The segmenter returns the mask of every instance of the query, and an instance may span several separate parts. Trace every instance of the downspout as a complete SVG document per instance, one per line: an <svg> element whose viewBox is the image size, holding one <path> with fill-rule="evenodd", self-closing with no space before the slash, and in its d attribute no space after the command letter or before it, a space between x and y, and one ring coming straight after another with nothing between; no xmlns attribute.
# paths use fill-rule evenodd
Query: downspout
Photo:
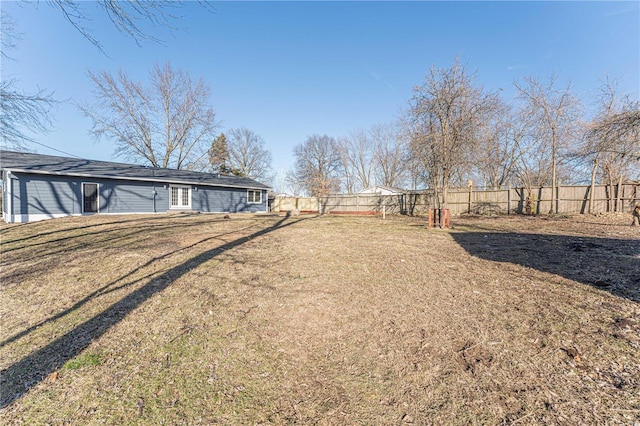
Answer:
<svg viewBox="0 0 640 426"><path fill-rule="evenodd" d="M156 180L152 181L152 189L153 207L153 213L157 213L156 208L156 195L157 193L155 185L155 181ZM152 177L156 178L155 177L155 172L153 168L152 170Z"/></svg>
<svg viewBox="0 0 640 426"><path fill-rule="evenodd" d="M7 223L14 223L13 206L13 202L12 179L12 175L10 170L6 172L7 186Z"/></svg>
<svg viewBox="0 0 640 426"><path fill-rule="evenodd" d="M155 185L155 182L153 185L152 196L153 194L153 213L157 213L156 206L156 199L157 193Z"/></svg>

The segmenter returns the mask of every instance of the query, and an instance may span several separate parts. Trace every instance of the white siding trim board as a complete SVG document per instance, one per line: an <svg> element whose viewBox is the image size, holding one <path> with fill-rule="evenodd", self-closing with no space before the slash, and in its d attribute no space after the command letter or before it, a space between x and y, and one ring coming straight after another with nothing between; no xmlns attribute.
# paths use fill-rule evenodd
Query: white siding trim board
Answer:
<svg viewBox="0 0 640 426"><path fill-rule="evenodd" d="M12 173L9 169L6 174L7 196L6 205L6 209L8 218L5 218L5 222L10 223L14 222L13 205L13 184Z"/></svg>

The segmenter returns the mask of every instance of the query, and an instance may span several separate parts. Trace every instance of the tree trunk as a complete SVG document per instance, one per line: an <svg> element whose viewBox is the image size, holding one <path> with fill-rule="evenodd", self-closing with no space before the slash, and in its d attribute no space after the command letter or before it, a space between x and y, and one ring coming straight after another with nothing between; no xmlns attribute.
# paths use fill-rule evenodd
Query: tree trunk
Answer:
<svg viewBox="0 0 640 426"><path fill-rule="evenodd" d="M592 170L591 177L591 181L589 193L588 211L589 215L593 213L593 206L595 186L595 180L598 167L599 159L597 155L594 161L594 166Z"/></svg>
<svg viewBox="0 0 640 426"><path fill-rule="evenodd" d="M549 214L555 213L557 213L557 209L556 198L557 197L556 190L557 187L556 182L556 143L555 132L553 132L552 139L552 181L551 185L552 189L551 198L551 204Z"/></svg>
<svg viewBox="0 0 640 426"><path fill-rule="evenodd" d="M612 174L610 168L608 168L607 173L608 178L607 181L608 194L607 195L607 212L609 212L613 211L612 207L613 195L612 196L613 187Z"/></svg>
<svg viewBox="0 0 640 426"><path fill-rule="evenodd" d="M447 209L448 207L448 186L446 183L443 187L442 192L442 207L443 209Z"/></svg>
<svg viewBox="0 0 640 426"><path fill-rule="evenodd" d="M617 212L621 211L620 206L620 192L622 184L623 178L622 174L621 176L620 174L618 181L616 190L615 207L615 211Z"/></svg>

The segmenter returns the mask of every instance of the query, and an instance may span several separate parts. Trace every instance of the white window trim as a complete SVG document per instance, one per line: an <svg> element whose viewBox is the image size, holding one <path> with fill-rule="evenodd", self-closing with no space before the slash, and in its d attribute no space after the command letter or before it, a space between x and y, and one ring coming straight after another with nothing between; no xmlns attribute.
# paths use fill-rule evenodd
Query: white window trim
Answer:
<svg viewBox="0 0 640 426"><path fill-rule="evenodd" d="M262 190L252 190L248 189L247 192L247 204L262 204ZM258 192L260 196L259 201L250 201L249 198L249 194L252 192Z"/></svg>
<svg viewBox="0 0 640 426"><path fill-rule="evenodd" d="M192 189L190 186L178 185L169 185L169 208L173 210L180 210L191 209L192 203ZM178 205L172 205L172 194L173 188L178 188ZM183 195L184 190L188 190L188 205L182 205Z"/></svg>
<svg viewBox="0 0 640 426"><path fill-rule="evenodd" d="M96 214L100 213L100 184L95 182L82 182L81 185L82 199L81 208L82 214ZM94 212L86 212L85 209L84 202L85 198L85 185L96 185L96 211Z"/></svg>
<svg viewBox="0 0 640 426"><path fill-rule="evenodd" d="M5 175L7 188L6 193L7 199L3 201L3 217L4 215L4 211L8 212L7 213L7 218L4 218L7 223L14 223L13 204L13 192L12 175L12 171L8 171Z"/></svg>

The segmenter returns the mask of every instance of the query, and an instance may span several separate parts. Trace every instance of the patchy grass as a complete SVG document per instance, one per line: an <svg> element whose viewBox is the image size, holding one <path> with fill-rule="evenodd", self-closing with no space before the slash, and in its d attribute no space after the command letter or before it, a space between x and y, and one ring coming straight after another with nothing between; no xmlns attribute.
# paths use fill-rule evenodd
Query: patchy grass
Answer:
<svg viewBox="0 0 640 426"><path fill-rule="evenodd" d="M98 354L81 354L75 358L66 362L62 367L68 370L76 370L81 368L88 367L97 366L102 364L102 357Z"/></svg>
<svg viewBox="0 0 640 426"><path fill-rule="evenodd" d="M632 424L640 418L640 232L626 216L518 217L454 217L452 230L427 230L423 221L411 218L323 217L232 216L231 221L210 215L152 216L96 216L1 227L0 356L2 383L0 422L8 424L465 424Z"/></svg>

